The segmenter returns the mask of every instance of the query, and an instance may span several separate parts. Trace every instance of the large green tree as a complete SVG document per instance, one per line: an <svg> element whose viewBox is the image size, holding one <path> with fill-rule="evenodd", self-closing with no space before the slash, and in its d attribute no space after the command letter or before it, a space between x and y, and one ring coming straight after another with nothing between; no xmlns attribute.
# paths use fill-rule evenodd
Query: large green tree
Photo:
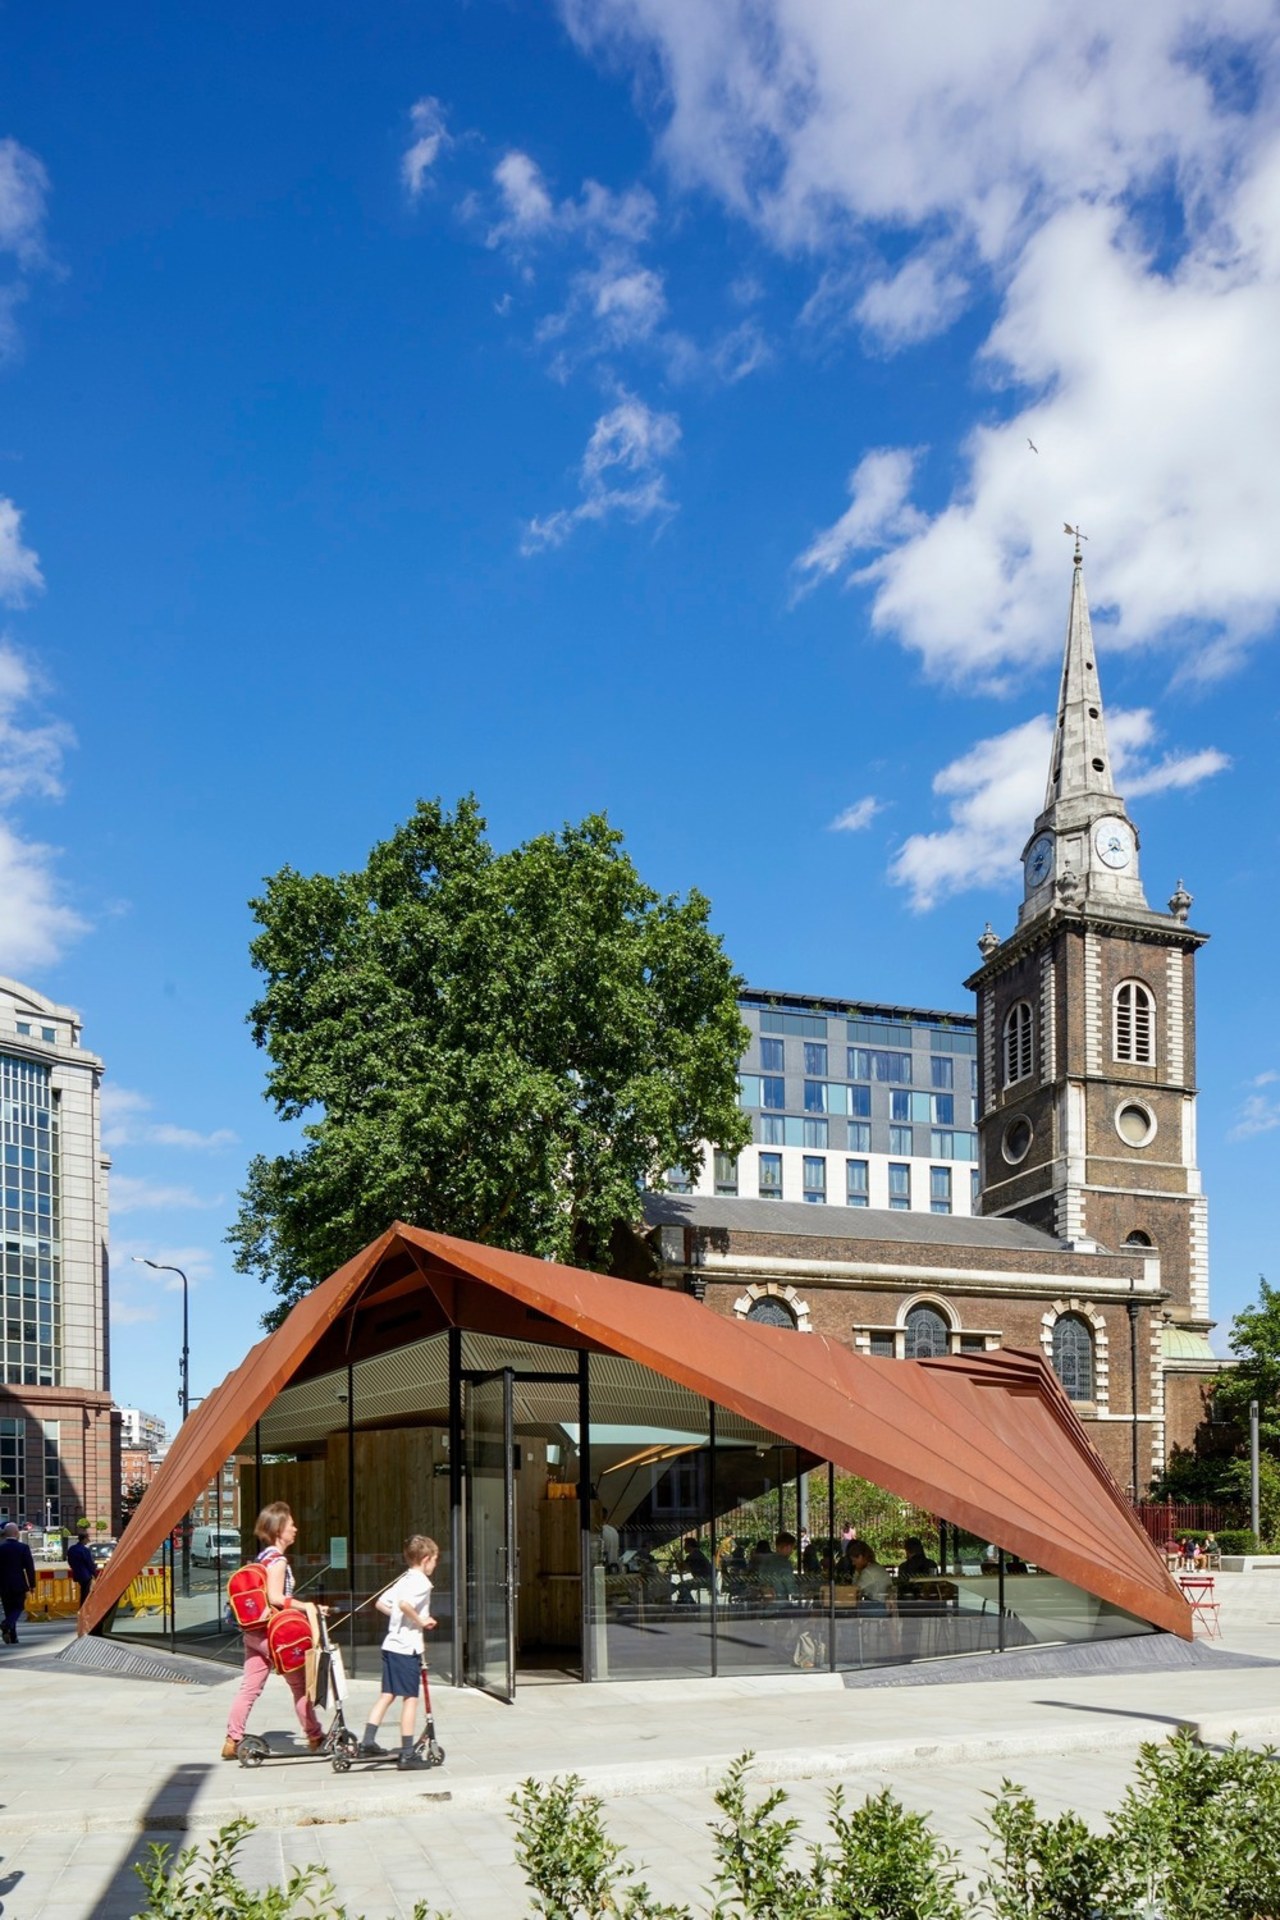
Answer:
<svg viewBox="0 0 1280 1920"><path fill-rule="evenodd" d="M270 1321L396 1218L538 1255L607 1266L619 1228L639 1222L643 1188L661 1184L667 1168L699 1166L704 1142L735 1152L750 1136L737 1102L736 1067L747 1036L735 1006L740 983L709 923L705 897L661 897L642 882L616 831L599 814L503 853L491 848L474 798L449 811L427 801L352 874L306 876L284 867L252 904L260 927L250 954L266 985L250 1016L255 1039L271 1058L266 1094L282 1118L302 1122L302 1146L252 1161L232 1239L238 1268L271 1283L283 1299Z"/></svg>

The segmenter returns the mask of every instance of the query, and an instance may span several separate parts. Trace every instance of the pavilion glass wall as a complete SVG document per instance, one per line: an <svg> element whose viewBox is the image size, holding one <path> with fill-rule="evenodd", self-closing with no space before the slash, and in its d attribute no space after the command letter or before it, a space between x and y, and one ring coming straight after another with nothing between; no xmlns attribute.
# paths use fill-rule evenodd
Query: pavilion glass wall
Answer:
<svg viewBox="0 0 1280 1920"><path fill-rule="evenodd" d="M1150 1632L1147 1624L979 1540L797 1450L778 1436L626 1359L466 1332L436 1337L286 1389L235 1449L242 1558L254 1554L253 1521L267 1501L288 1500L300 1527L291 1558L299 1591L329 1603L350 1673L375 1677L384 1623L372 1601L401 1570L404 1538L425 1531L439 1543L430 1656L438 1679L455 1679L454 1603L464 1590L461 1466L454 1462L471 1380L509 1366L515 1374L518 1661L596 1680L820 1669L853 1670L928 1658ZM238 1663L243 1644L224 1614L228 1565L191 1569L191 1592L182 1593L180 1545L157 1542L154 1573L140 1578L117 1609L111 1631ZM920 1536L937 1576L894 1580L883 1608L859 1603L843 1554L850 1529L874 1543L881 1564L896 1571L909 1535Z"/></svg>

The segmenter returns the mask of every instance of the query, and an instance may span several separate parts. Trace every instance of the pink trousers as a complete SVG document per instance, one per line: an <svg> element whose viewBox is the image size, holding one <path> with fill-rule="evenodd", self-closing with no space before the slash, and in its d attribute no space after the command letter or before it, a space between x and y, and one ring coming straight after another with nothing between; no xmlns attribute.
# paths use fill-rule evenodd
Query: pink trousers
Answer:
<svg viewBox="0 0 1280 1920"><path fill-rule="evenodd" d="M243 1633L244 1649L244 1664L242 1684L231 1708L227 1728L227 1737L237 1743L243 1738L249 1714L260 1696L272 1671L265 1631L248 1630ZM304 1672L299 1672L282 1676L293 1695L296 1714L304 1733L311 1738L318 1737L322 1731L312 1703L306 1696Z"/></svg>

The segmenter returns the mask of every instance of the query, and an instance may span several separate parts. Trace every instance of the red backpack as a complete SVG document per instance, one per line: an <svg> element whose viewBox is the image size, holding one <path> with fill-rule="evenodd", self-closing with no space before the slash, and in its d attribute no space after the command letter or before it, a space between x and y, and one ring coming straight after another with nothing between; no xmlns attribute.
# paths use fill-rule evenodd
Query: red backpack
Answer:
<svg viewBox="0 0 1280 1920"><path fill-rule="evenodd" d="M236 1624L243 1630L260 1629L267 1620L270 1611L267 1590L266 1567L256 1560L239 1567L228 1579L226 1592L227 1605Z"/></svg>
<svg viewBox="0 0 1280 1920"><path fill-rule="evenodd" d="M308 1605L288 1602L285 1607L272 1615L267 1627L268 1650L276 1673L286 1676L304 1669L307 1655L319 1641L313 1610Z"/></svg>

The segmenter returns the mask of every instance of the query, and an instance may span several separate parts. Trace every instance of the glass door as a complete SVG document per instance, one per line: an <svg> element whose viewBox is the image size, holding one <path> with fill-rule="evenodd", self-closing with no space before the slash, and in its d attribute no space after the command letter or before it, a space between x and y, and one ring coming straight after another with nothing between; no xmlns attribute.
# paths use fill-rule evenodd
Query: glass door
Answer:
<svg viewBox="0 0 1280 1920"><path fill-rule="evenodd" d="M465 1675L467 1683L504 1701L513 1701L515 1686L515 1606L518 1577L515 1534L513 1371L509 1369L468 1383L465 1410L465 1475L467 1571L465 1641Z"/></svg>

